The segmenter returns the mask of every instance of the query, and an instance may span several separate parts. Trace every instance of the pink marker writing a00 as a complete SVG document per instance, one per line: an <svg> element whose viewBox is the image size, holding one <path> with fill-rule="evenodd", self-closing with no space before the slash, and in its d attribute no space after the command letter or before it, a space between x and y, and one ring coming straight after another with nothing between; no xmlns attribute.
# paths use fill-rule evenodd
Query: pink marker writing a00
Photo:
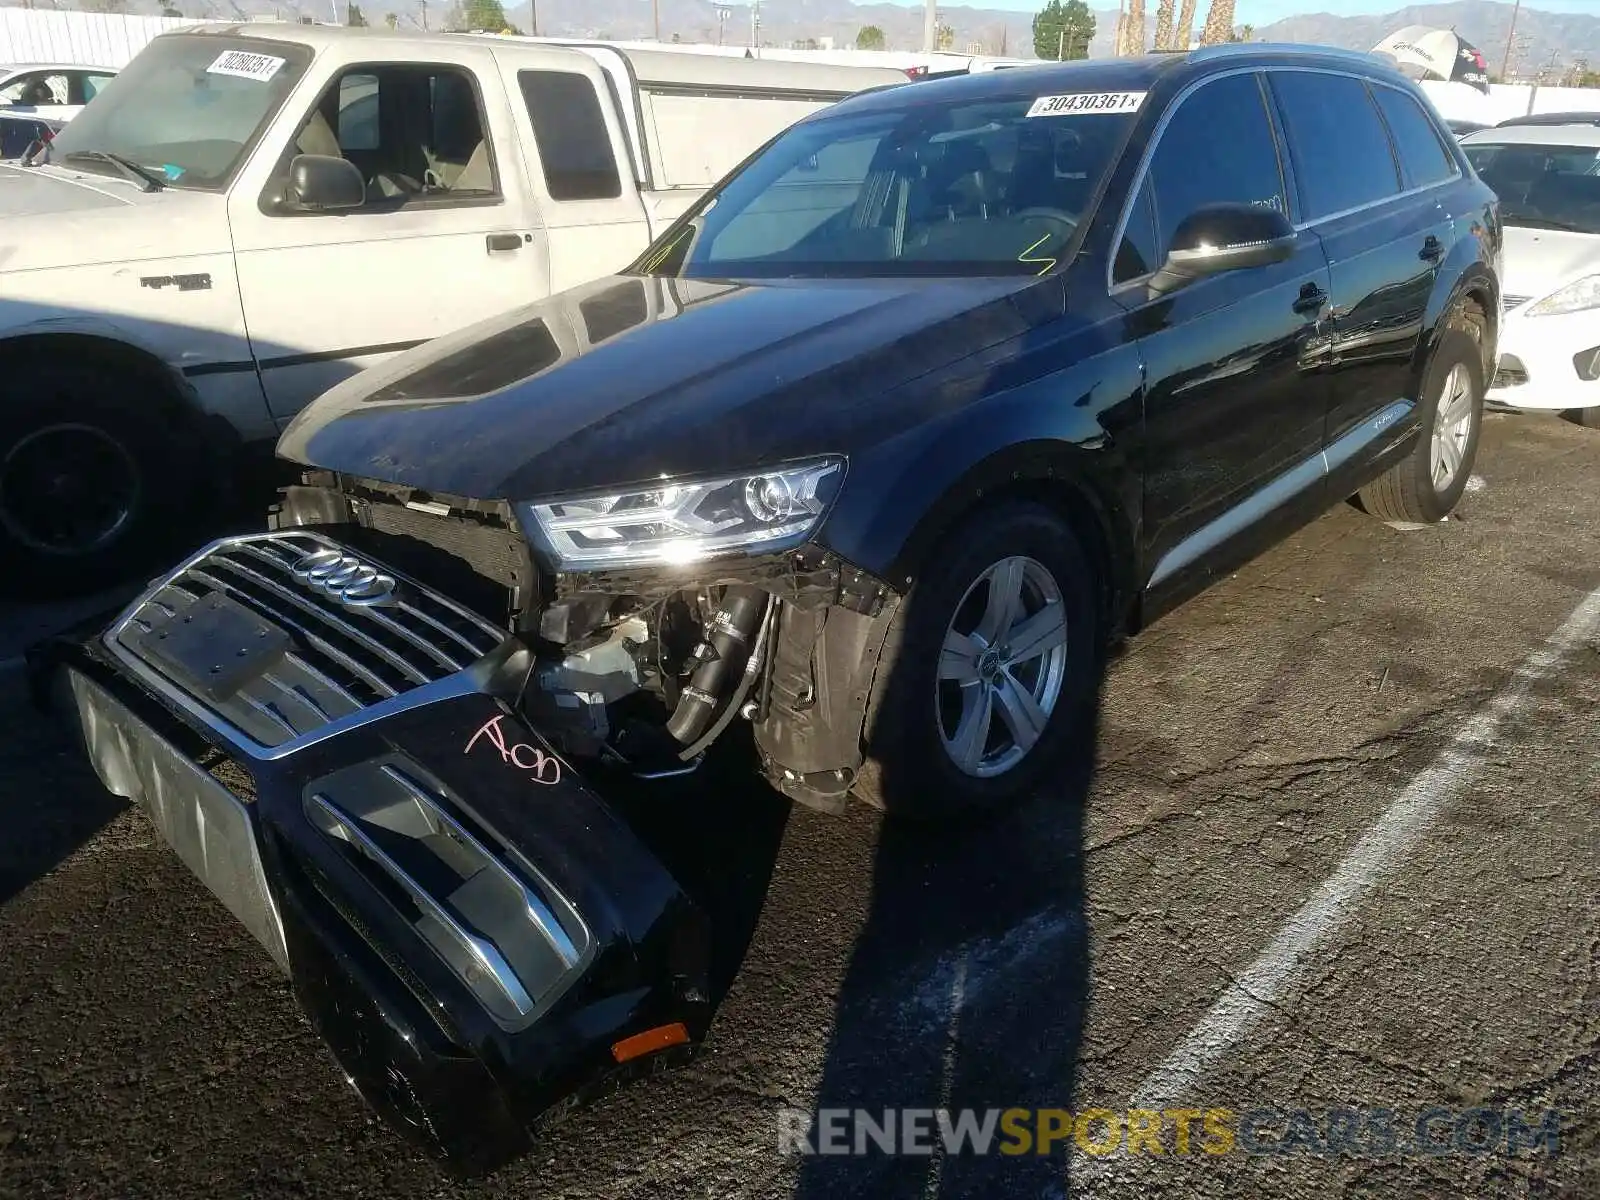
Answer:
<svg viewBox="0 0 1600 1200"><path fill-rule="evenodd" d="M501 724L505 716L501 714L491 719L476 731L465 746L463 753L469 753L480 739L485 738L499 753L504 762L528 773L534 782L546 785L557 785L561 779L561 764L557 758L528 743L522 742L508 742Z"/></svg>

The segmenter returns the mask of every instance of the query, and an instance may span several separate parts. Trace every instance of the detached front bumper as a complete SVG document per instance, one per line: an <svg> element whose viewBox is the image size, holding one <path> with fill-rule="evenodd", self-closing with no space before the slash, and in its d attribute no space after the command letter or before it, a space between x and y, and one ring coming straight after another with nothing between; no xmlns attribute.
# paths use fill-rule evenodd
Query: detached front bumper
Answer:
<svg viewBox="0 0 1600 1200"><path fill-rule="evenodd" d="M171 846L288 973L299 1001L356 1088L398 1132L459 1169L482 1173L527 1150L530 1125L550 1106L654 1064L649 1055L698 1043L710 1019L706 974L710 940L704 917L631 830L520 717L511 703L530 670L526 649L443 597L316 534L289 532L216 542L149 590L98 637L49 643L34 655L35 678L69 701L104 786L141 804Z"/></svg>

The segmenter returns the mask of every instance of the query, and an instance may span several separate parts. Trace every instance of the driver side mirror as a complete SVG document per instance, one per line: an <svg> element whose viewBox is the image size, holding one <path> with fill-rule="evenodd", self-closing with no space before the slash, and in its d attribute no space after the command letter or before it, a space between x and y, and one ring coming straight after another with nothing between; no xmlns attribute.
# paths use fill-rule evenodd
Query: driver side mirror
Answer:
<svg viewBox="0 0 1600 1200"><path fill-rule="evenodd" d="M366 200L366 187L360 170L345 158L301 153L291 160L288 182L283 193L285 207L293 211L318 212L354 209L363 206Z"/></svg>
<svg viewBox="0 0 1600 1200"><path fill-rule="evenodd" d="M1287 217L1276 209L1239 203L1205 205L1192 213L1178 225L1164 264L1148 282L1151 295L1167 294L1204 277L1229 271L1283 262L1292 255L1298 236Z"/></svg>

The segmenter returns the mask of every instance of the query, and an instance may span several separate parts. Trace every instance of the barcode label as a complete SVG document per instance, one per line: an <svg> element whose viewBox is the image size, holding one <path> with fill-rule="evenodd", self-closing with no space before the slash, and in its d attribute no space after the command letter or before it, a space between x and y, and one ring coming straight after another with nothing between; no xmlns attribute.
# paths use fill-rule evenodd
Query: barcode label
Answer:
<svg viewBox="0 0 1600 1200"><path fill-rule="evenodd" d="M1063 116L1085 114L1117 114L1134 112L1139 109L1147 93L1143 92L1100 92L1038 97L1027 113L1027 117Z"/></svg>
<svg viewBox="0 0 1600 1200"><path fill-rule="evenodd" d="M264 82L271 80L287 61L283 58L262 54L237 50L228 50L219 55L207 69L207 73L243 78Z"/></svg>

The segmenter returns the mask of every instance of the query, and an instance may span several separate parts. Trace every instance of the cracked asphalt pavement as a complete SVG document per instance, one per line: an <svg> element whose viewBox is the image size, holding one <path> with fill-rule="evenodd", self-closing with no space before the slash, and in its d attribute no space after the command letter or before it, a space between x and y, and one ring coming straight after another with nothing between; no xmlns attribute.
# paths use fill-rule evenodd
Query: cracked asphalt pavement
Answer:
<svg viewBox="0 0 1600 1200"><path fill-rule="evenodd" d="M885 826L865 809L831 818L788 806L729 766L684 794L635 800L640 821L717 918L720 1008L703 1055L569 1116L524 1161L475 1184L447 1178L371 1119L308 1028L267 958L161 845L143 815L106 796L63 731L27 707L7 658L63 615L42 609L0 615L0 1198L281 1196L490 1197L865 1197L1600 1196L1600 621L1568 621L1600 585L1600 436L1550 418L1489 418L1472 491L1444 526L1402 533L1342 506L1133 640L1107 671L1094 765L995 825L938 838ZM1231 1144L1174 1141L1095 1153L1105 1120L1046 1154L780 1155L780 1113L825 1108L1099 1109L1125 1115L1160 1085L1155 1109L1225 1110ZM1559 1136L1510 1152L1499 1116L1514 1109L1538 1125L1553 1110ZM1332 1113L1355 1113L1365 1140L1333 1136ZM1399 1134L1394 1149L1368 1138L1385 1112Z"/></svg>

